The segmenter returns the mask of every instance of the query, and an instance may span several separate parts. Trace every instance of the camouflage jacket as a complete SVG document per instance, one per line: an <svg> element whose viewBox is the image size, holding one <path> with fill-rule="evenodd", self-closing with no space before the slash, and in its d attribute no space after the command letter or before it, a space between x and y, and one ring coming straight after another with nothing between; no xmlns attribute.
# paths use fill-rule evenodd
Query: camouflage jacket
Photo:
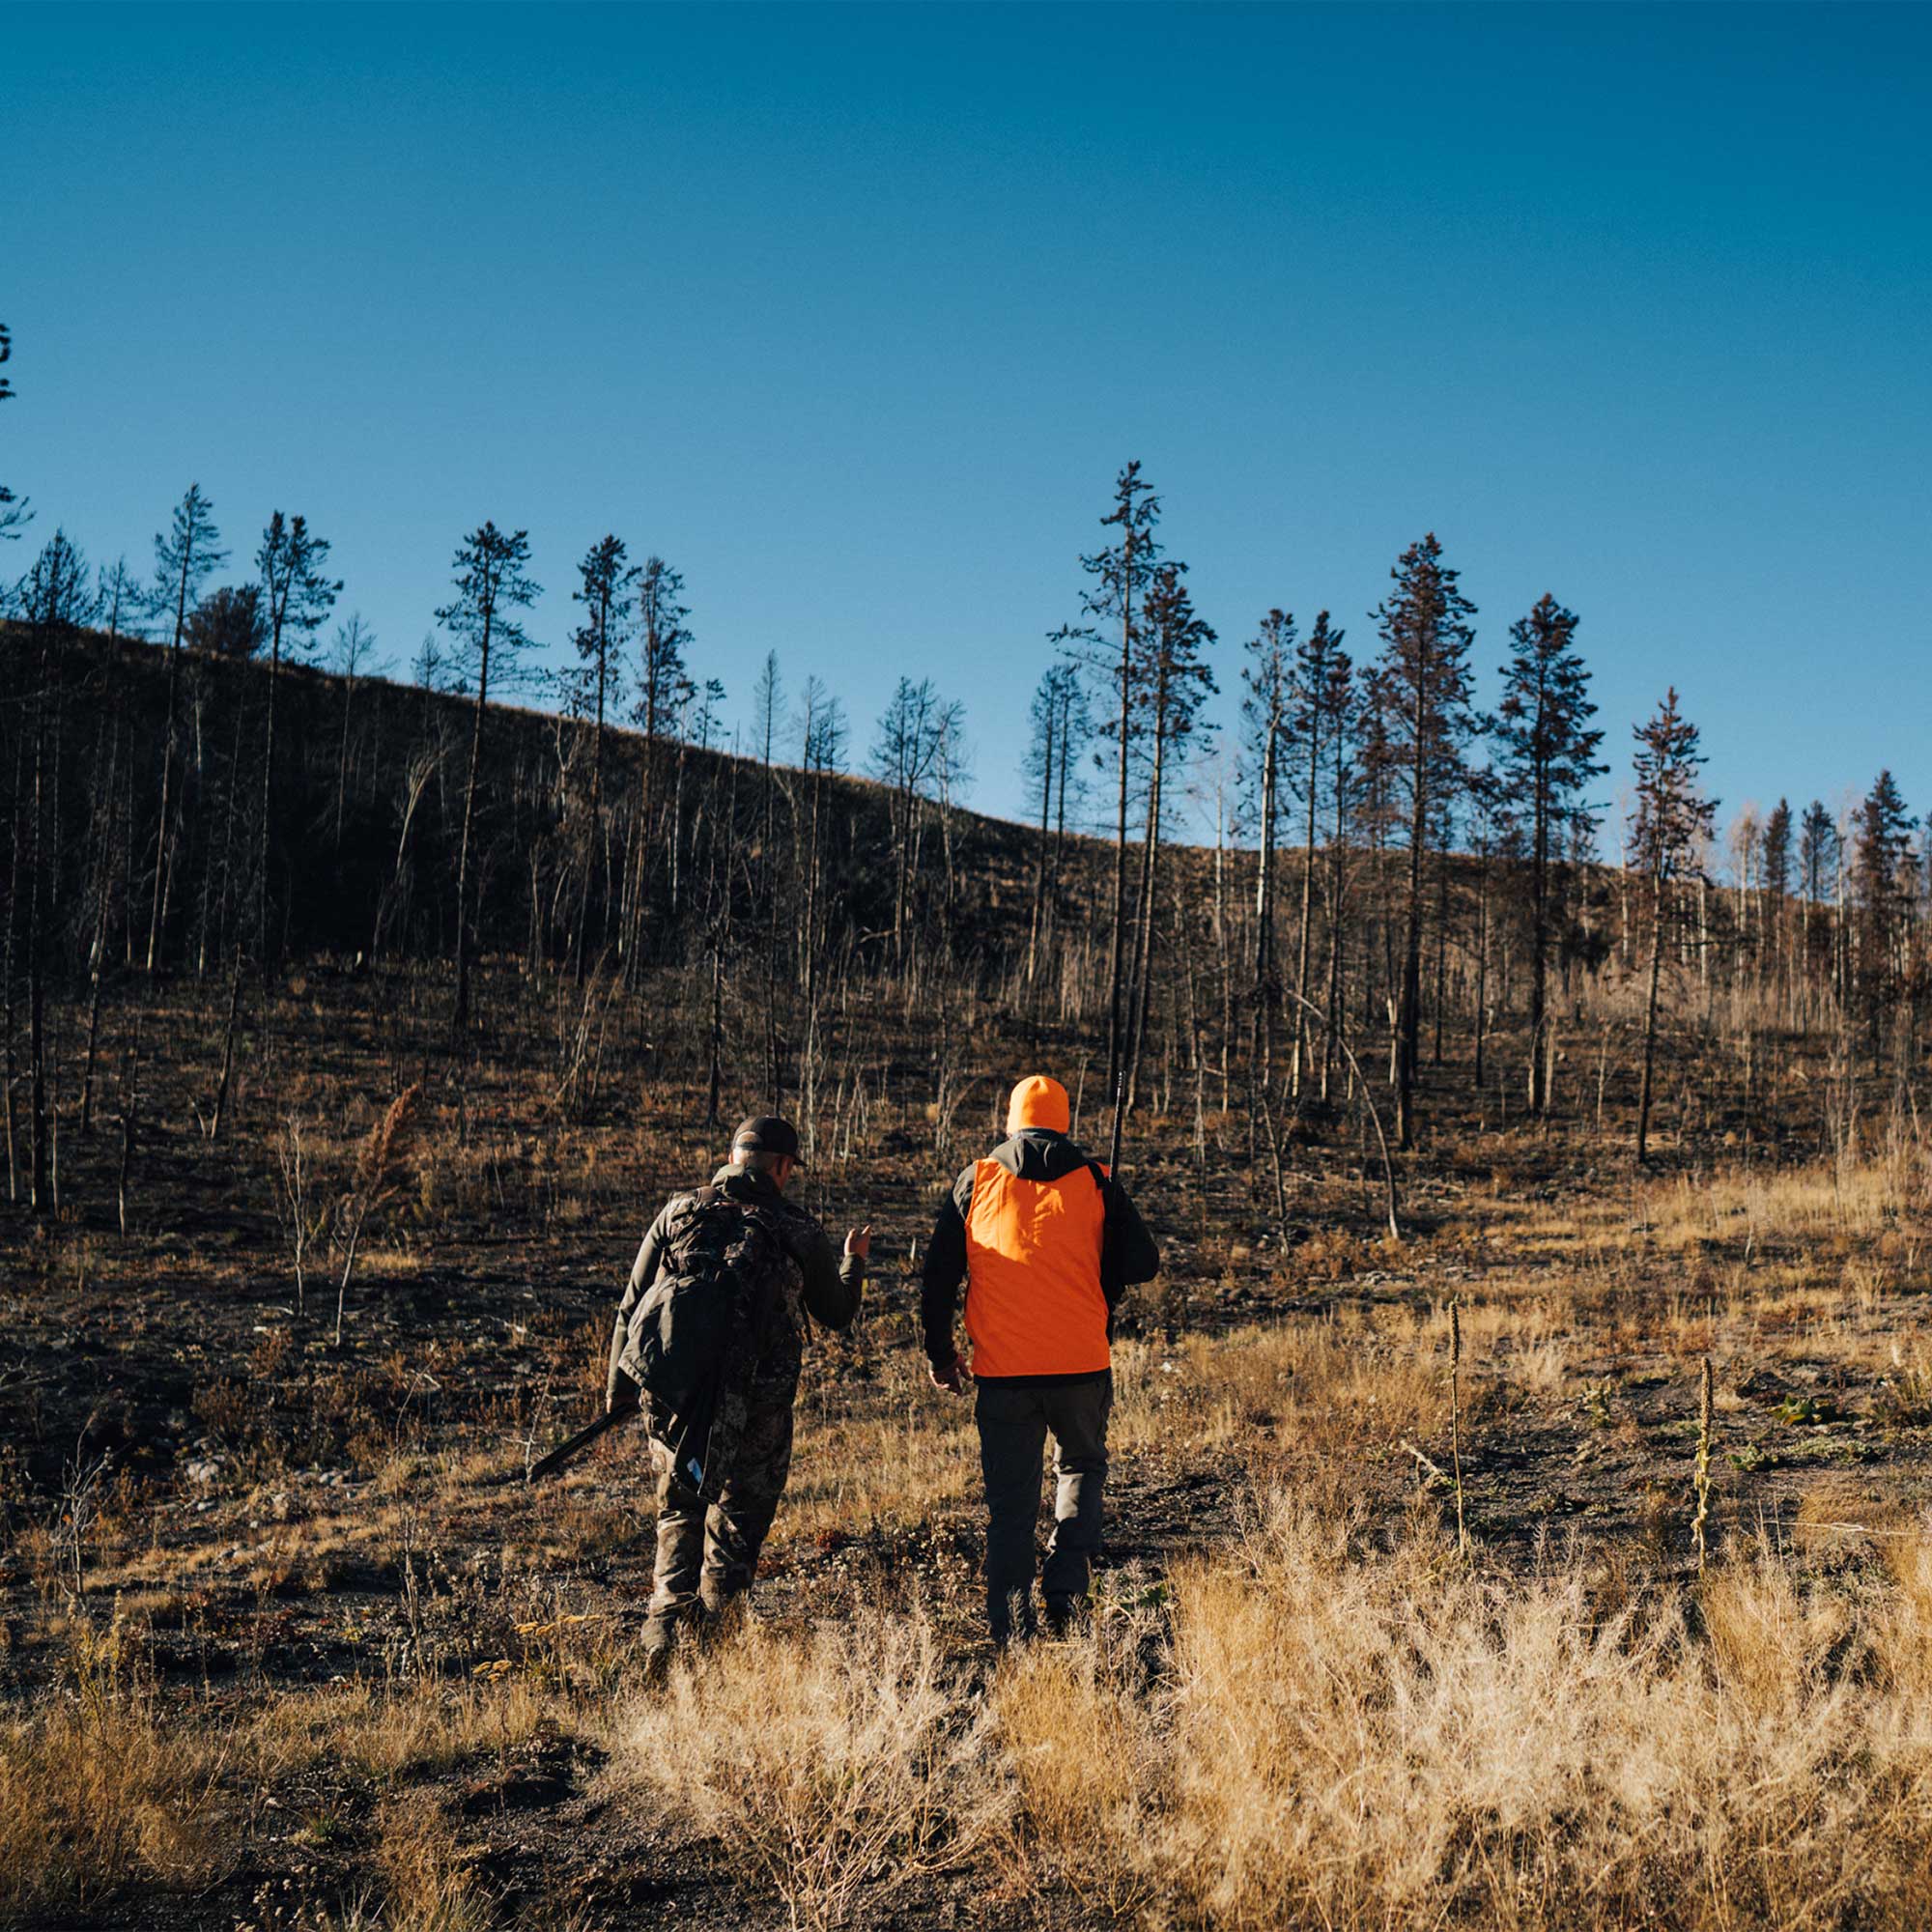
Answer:
<svg viewBox="0 0 1932 1932"><path fill-rule="evenodd" d="M839 1255L816 1218L787 1200L767 1175L729 1165L720 1170L709 1183L732 1199L762 1209L779 1228L787 1256L798 1271L796 1291L764 1334L754 1339L757 1381L766 1386L796 1377L801 1363L805 1314L833 1329L847 1328L860 1307L865 1264L860 1257ZM639 1248L616 1315L608 1363L607 1403L615 1403L632 1317L655 1279L679 1218L692 1212L694 1194L674 1196L652 1223Z"/></svg>

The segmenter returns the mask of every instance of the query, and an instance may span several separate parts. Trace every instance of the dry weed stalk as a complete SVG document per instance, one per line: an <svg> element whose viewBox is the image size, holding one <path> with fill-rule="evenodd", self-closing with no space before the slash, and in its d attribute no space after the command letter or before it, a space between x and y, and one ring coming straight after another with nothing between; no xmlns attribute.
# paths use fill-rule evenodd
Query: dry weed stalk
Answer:
<svg viewBox="0 0 1932 1932"><path fill-rule="evenodd" d="M111 1465L111 1455L105 1453L89 1460L78 1441L72 1457L64 1466L51 1543L61 1588L71 1608L86 1609L86 1570L88 1543L101 1513L102 1493Z"/></svg>
<svg viewBox="0 0 1932 1932"><path fill-rule="evenodd" d="M310 1254L327 1223L327 1202L316 1203L313 1170L299 1117L292 1112L285 1118L275 1144L281 1190L278 1200L285 1236L289 1243L297 1289L297 1316L305 1314L305 1283Z"/></svg>
<svg viewBox="0 0 1932 1932"><path fill-rule="evenodd" d="M1450 1393L1452 1435L1452 1460L1459 1552L1466 1556L1468 1547L1464 1515L1464 1497L1461 1455L1460 1394L1460 1366L1462 1355L1460 1301L1452 1299L1449 1312L1451 1328Z"/></svg>
<svg viewBox="0 0 1932 1932"><path fill-rule="evenodd" d="M345 1265L339 1285L333 1346L341 1347L346 1297L361 1238L369 1218L393 1194L400 1179L400 1158L406 1147L421 1089L418 1082L397 1094L365 1141L357 1161L355 1187L342 1204L341 1216L347 1231Z"/></svg>
<svg viewBox="0 0 1932 1932"><path fill-rule="evenodd" d="M1704 1574L1707 1557L1706 1535L1711 1489L1710 1470L1714 1425L1713 1378L1709 1354L1701 1359L1699 1426L1693 1475L1693 1487L1696 1502L1691 1527L1698 1573Z"/></svg>

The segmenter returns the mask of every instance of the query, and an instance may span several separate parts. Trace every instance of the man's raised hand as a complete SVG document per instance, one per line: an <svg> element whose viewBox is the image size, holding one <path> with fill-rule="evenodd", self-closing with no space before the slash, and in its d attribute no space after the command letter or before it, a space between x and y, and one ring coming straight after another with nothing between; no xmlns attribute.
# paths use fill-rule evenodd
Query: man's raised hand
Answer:
<svg viewBox="0 0 1932 1932"><path fill-rule="evenodd" d="M844 1242L844 1254L849 1257L855 1257L863 1260L868 1257L871 1233L871 1228L869 1224L864 1227L848 1230Z"/></svg>

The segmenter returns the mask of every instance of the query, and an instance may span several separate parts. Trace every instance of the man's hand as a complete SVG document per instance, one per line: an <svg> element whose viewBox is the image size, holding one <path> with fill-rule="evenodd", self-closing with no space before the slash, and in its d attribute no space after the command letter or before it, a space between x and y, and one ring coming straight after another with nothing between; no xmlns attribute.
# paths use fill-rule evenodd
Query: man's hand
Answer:
<svg viewBox="0 0 1932 1932"><path fill-rule="evenodd" d="M871 1233L870 1224L861 1228L849 1229L845 1237L843 1251L846 1256L863 1260L868 1257Z"/></svg>
<svg viewBox="0 0 1932 1932"><path fill-rule="evenodd" d="M943 1367L929 1366L930 1380L936 1388L955 1394L962 1393L970 1373L956 1351L950 1363Z"/></svg>

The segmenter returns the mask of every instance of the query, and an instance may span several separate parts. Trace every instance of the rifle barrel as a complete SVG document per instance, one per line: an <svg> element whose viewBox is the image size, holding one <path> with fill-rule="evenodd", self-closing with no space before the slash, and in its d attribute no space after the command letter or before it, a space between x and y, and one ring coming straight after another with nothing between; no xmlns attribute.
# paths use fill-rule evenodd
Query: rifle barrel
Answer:
<svg viewBox="0 0 1932 1932"><path fill-rule="evenodd" d="M614 1409L607 1412L567 1439L529 1467L526 1481L532 1484L554 1473L571 1461L583 1449L612 1428L639 1412L635 1407Z"/></svg>

